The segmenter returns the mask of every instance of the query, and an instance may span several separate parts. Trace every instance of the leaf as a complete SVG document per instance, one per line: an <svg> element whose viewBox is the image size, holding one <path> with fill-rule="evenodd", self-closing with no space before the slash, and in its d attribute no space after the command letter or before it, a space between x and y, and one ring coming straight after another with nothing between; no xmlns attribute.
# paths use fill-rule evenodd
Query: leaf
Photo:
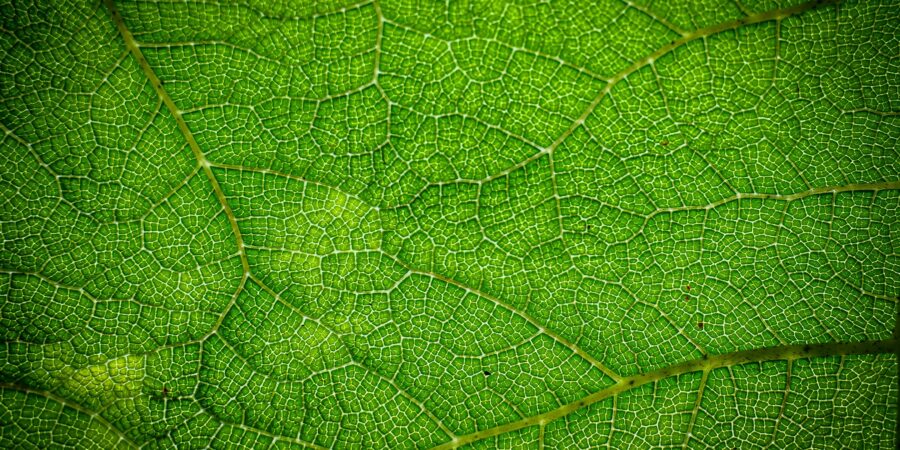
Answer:
<svg viewBox="0 0 900 450"><path fill-rule="evenodd" d="M197 448L594 448L709 447L722 448L894 448L898 426L897 305L900 292L900 107L897 2L646 1L542 2L368 0L360 2L102 1L11 2L0 7L0 199L0 448Z"/></svg>

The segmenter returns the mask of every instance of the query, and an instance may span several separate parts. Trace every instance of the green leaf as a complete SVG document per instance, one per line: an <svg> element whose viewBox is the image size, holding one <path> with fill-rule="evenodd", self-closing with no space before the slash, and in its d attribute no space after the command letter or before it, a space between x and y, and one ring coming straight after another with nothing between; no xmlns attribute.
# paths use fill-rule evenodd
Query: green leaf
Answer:
<svg viewBox="0 0 900 450"><path fill-rule="evenodd" d="M541 2L377 0L353 1L10 1L0 10L0 448L656 448L894 448L897 442L900 266L900 26L897 1L618 0Z"/></svg>

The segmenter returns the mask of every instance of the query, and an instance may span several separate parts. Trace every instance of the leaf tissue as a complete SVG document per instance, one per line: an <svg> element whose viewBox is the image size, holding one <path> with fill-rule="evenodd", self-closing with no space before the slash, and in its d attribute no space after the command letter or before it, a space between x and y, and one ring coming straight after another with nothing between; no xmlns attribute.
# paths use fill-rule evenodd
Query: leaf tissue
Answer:
<svg viewBox="0 0 900 450"><path fill-rule="evenodd" d="M900 7L896 0L549 0L0 0L0 448L279 448L515 449L634 448L897 448L900 251Z"/></svg>

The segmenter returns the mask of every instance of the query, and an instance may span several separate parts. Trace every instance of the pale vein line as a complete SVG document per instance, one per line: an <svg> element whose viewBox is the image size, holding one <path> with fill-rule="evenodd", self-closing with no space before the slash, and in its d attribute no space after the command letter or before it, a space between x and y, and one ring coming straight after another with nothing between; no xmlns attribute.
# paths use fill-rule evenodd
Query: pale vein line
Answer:
<svg viewBox="0 0 900 450"><path fill-rule="evenodd" d="M7 389L22 392L26 394L37 395L58 403L64 406L80 413L88 416L93 420L112 431L119 439L119 442L123 442L133 448L140 448L137 444L128 437L125 433L120 430L98 413L91 410L79 404L48 391L36 389L14 383L0 383L0 389Z"/></svg>
<svg viewBox="0 0 900 450"><path fill-rule="evenodd" d="M687 43L719 33L739 28L743 26L765 22L772 20L779 20L802 13L818 6L833 4L841 0L816 0L784 9L777 9L758 14L748 16L738 19L724 22L708 27L695 30L686 34L682 37L672 41L613 76L609 83L605 86L573 124L548 147L548 151L553 151L586 120L610 91L621 81L631 74L648 65L652 64L656 60Z"/></svg>
<svg viewBox="0 0 900 450"><path fill-rule="evenodd" d="M752 11L747 8L741 1L737 0L733 0L733 2L737 8L741 11L741 13L747 16L751 15Z"/></svg>
<svg viewBox="0 0 900 450"><path fill-rule="evenodd" d="M578 400L553 410L524 419L462 436L455 440L436 446L433 450L451 449L509 432L540 424L544 424L611 397L615 397L632 389L667 378L699 371L707 372L724 367L769 361L801 359L832 356L861 355L900 352L897 339L845 343L805 344L780 346L740 351L697 359L676 364L656 370L622 378L614 385L588 395Z"/></svg>
<svg viewBox="0 0 900 450"><path fill-rule="evenodd" d="M158 95L174 118L179 128L211 184L217 199L224 210L232 229L236 241L244 272L249 274L249 263L244 247L242 235L233 212L226 199L223 191L213 173L209 162L197 143L179 109L163 87L161 81L157 76L142 53L137 42L125 24L121 15L112 0L104 0L104 3L109 11L114 22L128 49L136 60Z"/></svg>
<svg viewBox="0 0 900 450"><path fill-rule="evenodd" d="M142 53L132 34L125 25L121 15L112 0L103 0L127 47L139 64L141 68L155 90L177 122L178 126L188 143L198 162L212 185L215 195L228 219L235 237L243 270L243 275L240 285L228 304L222 312L212 330L206 337L216 332L224 319L235 303L247 280L251 277L249 262L237 220L212 170L211 165L199 147L177 106L162 86L162 82L157 76ZM318 448L315 444L296 439L283 438L296 443ZM262 430L252 430L271 437L277 437L273 434L268 434ZM243 424L238 426L245 429L252 429ZM265 288L263 283L256 283Z"/></svg>
<svg viewBox="0 0 900 450"><path fill-rule="evenodd" d="M788 360L787 365L785 384L785 388L780 406L778 415L775 420L772 436L765 448L769 448L773 445L778 433L779 427L784 416L785 416L785 412L789 395L790 395L791 389L792 366L793 364L792 360Z"/></svg>
<svg viewBox="0 0 900 450"><path fill-rule="evenodd" d="M325 189L336 191L368 207L373 210L378 211L379 207L373 205L354 194L341 188L322 182L306 178L302 176L292 174L268 168L249 166L212 162L209 164L215 168L240 172L256 173L278 177L306 184L318 186Z"/></svg>
<svg viewBox="0 0 900 450"><path fill-rule="evenodd" d="M816 0L787 8L774 10L752 15L718 24L686 33L682 37L672 41L646 56L636 61L630 66L613 76L582 113L562 134L547 147L512 165L496 173L479 180L464 180L469 183L486 183L507 175L552 152L557 148L577 129L584 124L586 120L619 82L625 79L629 75L647 66L674 50L690 42L744 26L775 20L779 20L799 14L819 6L835 4L841 0ZM426 189L436 184L428 183L408 201L396 206L405 206L412 202ZM866 110L864 112L875 112ZM886 115L892 114L883 112Z"/></svg>
<svg viewBox="0 0 900 450"><path fill-rule="evenodd" d="M691 412L691 416L687 431L685 434L684 440L681 447L687 449L693 434L693 429L695 425L697 416L700 409L710 370L704 368L702 375L699 388L697 392L697 397Z"/></svg>
<svg viewBox="0 0 900 450"><path fill-rule="evenodd" d="M375 54L374 58L372 83L377 85L378 77L380 73L382 50L382 43L384 32L384 26L385 20L379 4L377 0L373 0L372 4L376 15L376 19L377 23L376 28L376 37L374 50ZM386 95L379 85L382 94L386 100Z"/></svg>
<svg viewBox="0 0 900 450"><path fill-rule="evenodd" d="M623 0L627 6L636 10L651 18L653 20L663 25L671 31L684 36L689 34L687 31L678 26L661 16L657 14L649 8L639 4L637 4L630 0Z"/></svg>
<svg viewBox="0 0 900 450"><path fill-rule="evenodd" d="M826 186L789 194L741 193L712 202L705 205L699 205L665 208L659 208L644 216L645 220L640 229L632 236L625 241L628 241L642 233L647 224L657 215L676 212L710 210L714 209L731 202L743 200L769 200L791 202L815 195L834 194L848 192L894 190L900 190L900 180L893 181L870 183L857 183L835 186Z"/></svg>
<svg viewBox="0 0 900 450"><path fill-rule="evenodd" d="M329 10L304 16L298 15L293 16L269 14L261 9L252 5L248 2L223 2L203 0L193 0L194 3L200 4L206 6L214 6L219 9L228 8L242 8L263 19L278 21L309 21L339 14L345 14L349 11L353 10L357 10L372 3L372 0L365 0L361 2L350 4ZM178 5L184 4L184 0L155 0L156 3L166 3Z"/></svg>
<svg viewBox="0 0 900 450"><path fill-rule="evenodd" d="M103 0L113 15L113 19L123 36L129 49L136 58L158 93L172 113L189 142L191 148L210 180L235 232L242 263L245 269L245 273L249 273L249 268L240 233L237 227L236 219L230 209L205 157L197 145L179 112L170 98L162 88L161 84L141 54L130 33L125 27L111 0ZM565 132L552 144L551 149L556 148L567 136L571 134L596 107L616 82L626 77L630 73L650 63L656 58L691 40L703 37L747 24L755 23L800 13L820 4L829 4L835 1L817 1L782 10L778 10L760 14L690 33L683 38L673 42L659 50L649 57L639 61L617 77L599 94L595 100L570 129ZM822 344L814 346L808 346L803 350L807 353L795 357L815 356L815 352L847 352L840 354L873 353L872 349L857 348L852 346L861 344ZM776 347L770 356L788 357L791 352L797 353L798 346ZM712 366L716 366L716 361L721 361L719 367L727 365L729 359L724 356L732 356L739 359L741 353L751 352L739 352L735 354L709 358L707 362ZM616 394L620 391L612 392L625 380L621 380L616 385L592 395L607 393L605 396L594 399L589 396L588 400L592 403L608 396ZM664 373L668 368L643 375L648 379L641 380L640 384L652 381L654 376L664 377L672 375ZM871 343L873 347L880 349L886 346L895 347L895 341L878 341ZM630 386L638 385L635 380L642 376L637 376L630 379ZM443 280L470 290L467 286L462 286L453 280L445 279ZM453 442L461 442L469 437L465 436ZM690 363L684 363L683 368L686 372ZM569 406L568 405L547 414L553 413ZM470 442L478 439L471 439L467 442Z"/></svg>
<svg viewBox="0 0 900 450"><path fill-rule="evenodd" d="M323 323L318 319L308 315L286 300L264 283L263 281L251 274L250 279L269 295L276 299L277 301L304 319L309 320L326 330L336 338L348 353L352 364L361 368L394 387L398 394L414 404L447 435L452 438L456 435L443 424L441 420L425 407L423 403L400 387L396 383L393 379L389 378L377 371L372 369L353 358L352 351L346 343L340 339L341 333L339 333ZM232 349L235 354L239 354L236 350Z"/></svg>
<svg viewBox="0 0 900 450"><path fill-rule="evenodd" d="M405 24L396 21L392 19L383 18L382 20L395 28L419 35L438 40L450 45L454 43L470 40L480 40L485 42L494 43L509 50L513 53L522 53L534 57L540 58L560 65L583 74L595 80L602 81L609 81L606 77L596 73L587 68L546 53L528 48L515 46L504 41L494 38L475 36L453 39L446 39L433 34L424 32Z"/></svg>
<svg viewBox="0 0 900 450"><path fill-rule="evenodd" d="M503 308L524 319L538 330L577 355L587 361L606 375L616 381L620 380L621 376L607 367L593 356L565 338L557 334L540 323L524 311L522 311L498 298L492 295L469 286L452 278L433 272L415 269L405 262L394 256L382 251L380 252L410 272L414 274L420 275L439 280L465 290L490 301Z"/></svg>

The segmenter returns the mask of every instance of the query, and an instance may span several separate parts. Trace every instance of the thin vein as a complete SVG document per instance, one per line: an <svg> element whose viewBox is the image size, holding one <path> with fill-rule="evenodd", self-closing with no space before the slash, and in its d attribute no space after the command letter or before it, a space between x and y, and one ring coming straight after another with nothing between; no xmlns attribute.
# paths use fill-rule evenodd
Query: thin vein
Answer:
<svg viewBox="0 0 900 450"><path fill-rule="evenodd" d="M740 351L701 358L676 364L655 370L623 378L614 385L595 392L573 402L550 411L517 421L472 433L433 448L433 450L451 449L509 432L543 423L548 423L603 400L613 397L641 386L671 377L699 371L707 371L739 365L769 361L790 360L820 357L893 353L900 352L900 347L896 338L885 340L839 343L788 345Z"/></svg>
<svg viewBox="0 0 900 450"><path fill-rule="evenodd" d="M155 91L174 118L180 130L211 184L216 198L224 210L232 229L237 245L242 265L245 273L250 271L249 262L244 247L242 235L233 212L219 183L216 178L206 157L202 151L184 119L181 112L164 88L161 81L155 73L147 60L143 55L137 42L125 24L123 18L112 0L103 0L126 46L136 60Z"/></svg>
<svg viewBox="0 0 900 450"><path fill-rule="evenodd" d="M575 344L551 330L541 324L524 311L522 311L494 296L460 282L454 279L437 273L415 269L405 262L392 255L382 252L386 256L412 273L439 280L473 293L494 303L521 317L534 326L541 332L579 356L608 376L616 381L620 380L621 376Z"/></svg>
<svg viewBox="0 0 900 450"><path fill-rule="evenodd" d="M837 3L841 0L816 0L783 9L777 9L724 22L708 27L695 30L686 34L679 38L668 43L647 56L640 59L611 78L609 83L602 89L588 106L566 131L561 134L548 148L551 152L564 142L566 138L579 128L611 90L621 81L631 74L652 63L656 60L687 43L716 34L749 25L775 20L779 20L799 14L819 6Z"/></svg>
<svg viewBox="0 0 900 450"><path fill-rule="evenodd" d="M140 447L124 433L107 420L100 414L85 407L71 400L59 396L51 392L33 388L14 383L0 383L0 389L14 390L28 394L41 396L47 399L58 403L66 407L86 415L111 431L119 438L119 442L123 442L134 449Z"/></svg>

